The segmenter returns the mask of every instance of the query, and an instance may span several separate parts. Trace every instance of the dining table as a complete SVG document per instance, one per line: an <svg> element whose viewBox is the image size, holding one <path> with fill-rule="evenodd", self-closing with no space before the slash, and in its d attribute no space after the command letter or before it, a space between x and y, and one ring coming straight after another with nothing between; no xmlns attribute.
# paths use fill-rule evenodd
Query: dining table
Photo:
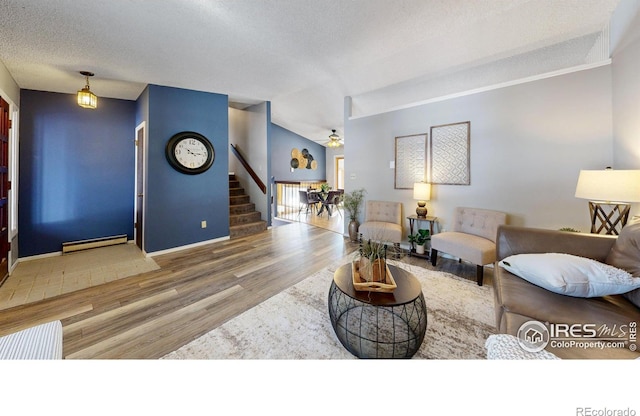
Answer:
<svg viewBox="0 0 640 416"><path fill-rule="evenodd" d="M317 213L317 216L321 216L323 212L327 212L329 218L331 217L333 213L332 213L330 201L327 200L329 193L320 190L315 192L321 204L321 206Z"/></svg>

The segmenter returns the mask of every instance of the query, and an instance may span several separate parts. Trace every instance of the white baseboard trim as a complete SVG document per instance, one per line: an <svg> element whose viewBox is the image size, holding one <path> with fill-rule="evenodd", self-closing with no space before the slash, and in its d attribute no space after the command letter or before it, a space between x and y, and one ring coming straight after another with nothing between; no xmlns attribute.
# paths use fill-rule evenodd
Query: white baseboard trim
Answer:
<svg viewBox="0 0 640 416"><path fill-rule="evenodd" d="M25 261L28 261L40 259L52 257L61 256L64 254L62 251L57 251L59 252L54 252L24 257L19 257L14 263L12 270L16 267L18 263ZM129 240L128 239L127 244L135 244L135 240Z"/></svg>
<svg viewBox="0 0 640 416"><path fill-rule="evenodd" d="M167 254L184 250L194 248L205 245L219 242L229 240L230 236L223 237L191 244L158 251L147 253L145 251L145 256L150 257Z"/></svg>
<svg viewBox="0 0 640 416"><path fill-rule="evenodd" d="M16 264L20 262L40 259L59 256L62 256L62 251L57 251L59 252L54 252L36 255L24 257L21 257L17 259Z"/></svg>

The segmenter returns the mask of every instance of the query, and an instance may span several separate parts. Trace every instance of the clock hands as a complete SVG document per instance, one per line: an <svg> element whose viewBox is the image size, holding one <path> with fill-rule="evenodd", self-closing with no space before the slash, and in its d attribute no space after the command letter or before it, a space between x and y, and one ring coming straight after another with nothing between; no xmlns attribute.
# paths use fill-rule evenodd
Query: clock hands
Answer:
<svg viewBox="0 0 640 416"><path fill-rule="evenodd" d="M195 156L200 156L203 154L201 153L195 153L188 148L186 148L187 152Z"/></svg>

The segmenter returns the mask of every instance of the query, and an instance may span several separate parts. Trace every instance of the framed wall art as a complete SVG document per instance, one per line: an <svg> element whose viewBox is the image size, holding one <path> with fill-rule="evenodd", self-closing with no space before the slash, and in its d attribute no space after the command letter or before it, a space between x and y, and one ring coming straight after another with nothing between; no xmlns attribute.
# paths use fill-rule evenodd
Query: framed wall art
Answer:
<svg viewBox="0 0 640 416"><path fill-rule="evenodd" d="M436 126L432 126L430 130L431 137L430 146L430 179L432 184L466 185L470 185L470 121Z"/></svg>
<svg viewBox="0 0 640 416"><path fill-rule="evenodd" d="M428 133L413 135L395 137L395 168L394 189L413 189L414 182L419 182L425 180L427 164L427 145Z"/></svg>

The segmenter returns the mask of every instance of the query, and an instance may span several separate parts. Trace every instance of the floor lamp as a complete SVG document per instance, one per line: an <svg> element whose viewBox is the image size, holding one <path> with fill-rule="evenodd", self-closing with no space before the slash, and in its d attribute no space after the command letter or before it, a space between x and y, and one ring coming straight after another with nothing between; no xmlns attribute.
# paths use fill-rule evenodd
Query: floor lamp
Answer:
<svg viewBox="0 0 640 416"><path fill-rule="evenodd" d="M617 235L627 222L630 210L630 202L640 202L640 170L615 170L608 168L604 170L581 170L576 188L575 197L589 200L589 206L591 221L591 233L599 234L603 231L607 234Z"/></svg>

